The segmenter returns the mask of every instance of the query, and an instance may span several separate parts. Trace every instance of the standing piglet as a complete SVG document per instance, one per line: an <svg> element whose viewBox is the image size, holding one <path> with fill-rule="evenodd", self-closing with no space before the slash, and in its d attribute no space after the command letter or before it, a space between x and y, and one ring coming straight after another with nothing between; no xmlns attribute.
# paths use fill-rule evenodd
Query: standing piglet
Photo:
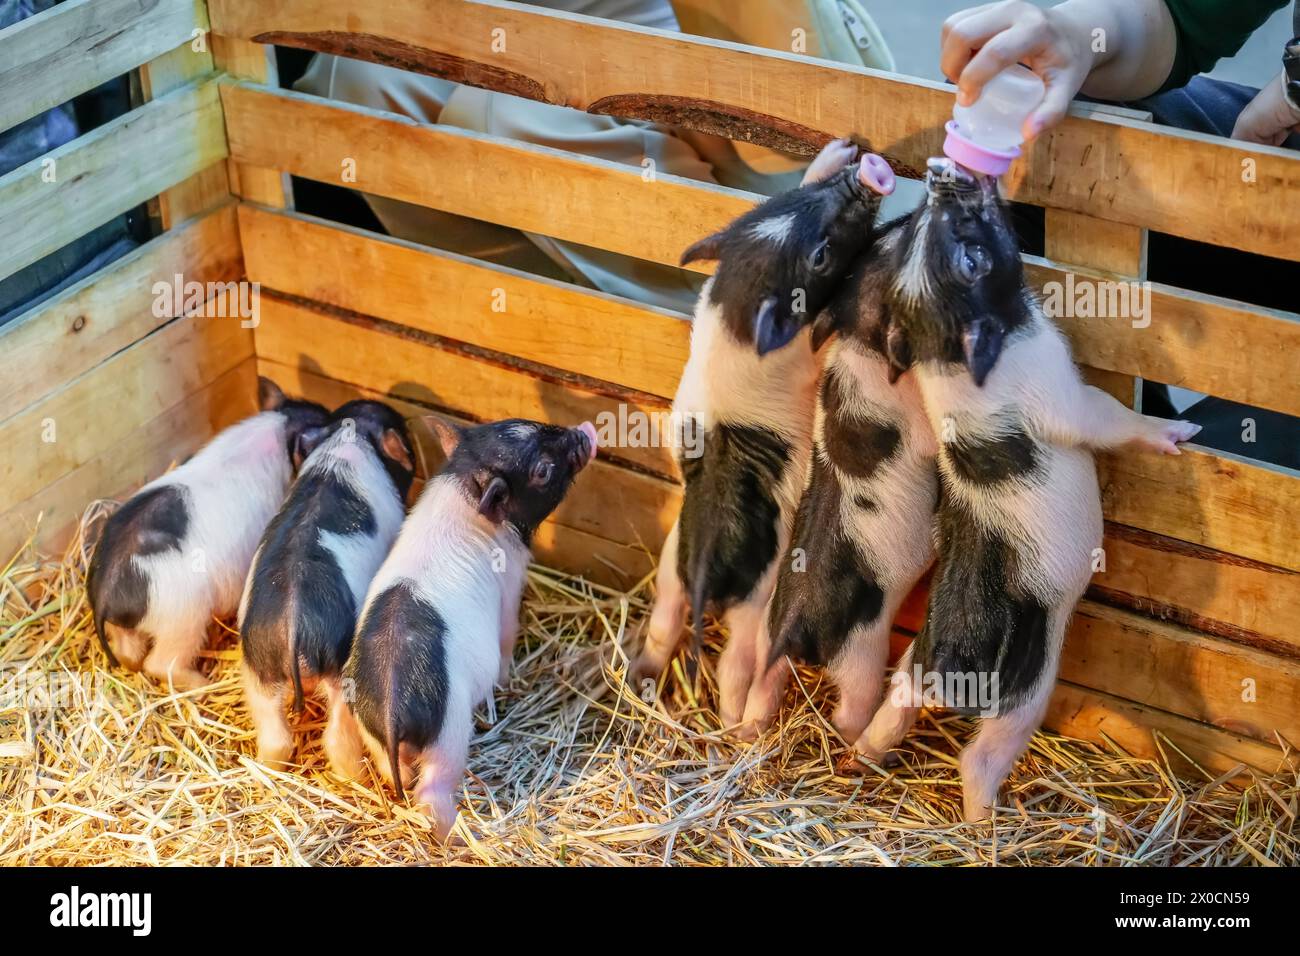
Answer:
<svg viewBox="0 0 1300 956"><path fill-rule="evenodd" d="M325 751L335 772L355 766L360 755L360 741L341 686L341 674L350 650L357 617L365 593L398 532L405 513L404 503L414 475L410 441L403 419L389 405L359 399L338 407L326 425L302 432L298 449L304 463L285 503L265 532L249 575L239 615L245 696L257 731L258 760L273 767L288 763L295 743L284 710L285 696L292 690L294 712L302 712L305 674L311 687L323 687L329 699L329 716L324 738Z"/></svg>
<svg viewBox="0 0 1300 956"><path fill-rule="evenodd" d="M143 487L107 520L88 572L87 591L99 640L109 658L182 690L206 685L207 679L194 667L212 618L234 615L259 538L282 503L294 469L293 451L303 431L324 424L329 412L315 403L287 399L274 383L264 378L258 382L261 412L223 431L185 463Z"/></svg>
<svg viewBox="0 0 1300 956"><path fill-rule="evenodd" d="M443 469L426 486L369 589L344 673L354 691L353 707L364 741L381 771L401 797L420 766L416 796L444 839L455 821L457 797L473 727L473 710L507 674L517 633L520 601L534 530L560 504L575 476L596 454L596 431L589 422L571 429L516 419L462 429L431 418L448 459Z"/></svg>
<svg viewBox="0 0 1300 956"><path fill-rule="evenodd" d="M895 280L886 297L891 332L885 343L895 368L913 367L928 418L939 440L940 491L936 535L938 556L925 625L902 663L886 701L856 744L857 751L877 760L903 737L920 704L961 708L985 718L960 758L965 818L970 822L988 817L1000 786L1042 720L1054 683L1066 625L1091 576L1104 529L1092 449L1129 448L1171 454L1200 429L1195 425L1143 416L1081 380L1063 336L1024 284L1020 255L991 179L973 176L944 158L930 162L926 200L911 216L893 253Z"/></svg>
<svg viewBox="0 0 1300 956"><path fill-rule="evenodd" d="M819 320L815 333L838 332L829 348L817 403L811 468L795 519L791 540L759 638L756 677L747 699L741 736L752 737L772 720L790 671L787 657L826 666L839 690L839 702L832 720L837 730L850 744L858 739L880 702L894 616L908 594L934 560L932 533L937 493L936 444L913 374L898 377L885 356L888 321L883 299L892 277L892 251L901 237L904 220L882 227L882 237L867 251Z"/></svg>
<svg viewBox="0 0 1300 956"><path fill-rule="evenodd" d="M683 254L682 263L716 259L718 268L701 293L693 323L690 353L672 408L682 434L677 454L685 485L681 512L664 545L656 580L657 592L644 647L629 671L634 682L663 672L679 641L688 601L692 610L694 650L698 654L704 612L710 608L725 615L730 636L718 668L721 720L728 727L740 722L754 671L759 630L804 481L810 448L819 360L810 344L809 317L817 316L861 251L870 244L881 197L893 189L893 176L886 162L872 154L847 167L855 148L839 140L827 146L811 166L801 187L766 201L717 234L698 241Z"/></svg>

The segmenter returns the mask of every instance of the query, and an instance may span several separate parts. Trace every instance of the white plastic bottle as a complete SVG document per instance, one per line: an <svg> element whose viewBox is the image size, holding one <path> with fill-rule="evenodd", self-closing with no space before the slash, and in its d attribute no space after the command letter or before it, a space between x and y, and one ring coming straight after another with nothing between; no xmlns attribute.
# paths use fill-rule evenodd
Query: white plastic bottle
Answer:
<svg viewBox="0 0 1300 956"><path fill-rule="evenodd" d="M986 83L978 99L968 107L954 105L952 121L945 126L948 135L943 148L946 155L967 168L993 176L1001 176L1020 153L1020 146L1023 141L1021 130L1024 121L1043 99L1045 86L1037 74L1019 65L1013 65L995 76Z"/></svg>

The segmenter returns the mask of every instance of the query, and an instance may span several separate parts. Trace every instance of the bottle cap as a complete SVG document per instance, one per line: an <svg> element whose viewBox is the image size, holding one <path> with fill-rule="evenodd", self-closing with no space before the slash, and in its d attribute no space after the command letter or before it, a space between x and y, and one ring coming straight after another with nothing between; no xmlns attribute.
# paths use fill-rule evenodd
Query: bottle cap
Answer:
<svg viewBox="0 0 1300 956"><path fill-rule="evenodd" d="M999 176L1006 172L1013 160L1020 156L1021 150L1017 147L1007 151L994 150L980 145L963 135L959 130L955 120L950 120L945 126L947 134L943 147L943 153L963 166L986 175Z"/></svg>

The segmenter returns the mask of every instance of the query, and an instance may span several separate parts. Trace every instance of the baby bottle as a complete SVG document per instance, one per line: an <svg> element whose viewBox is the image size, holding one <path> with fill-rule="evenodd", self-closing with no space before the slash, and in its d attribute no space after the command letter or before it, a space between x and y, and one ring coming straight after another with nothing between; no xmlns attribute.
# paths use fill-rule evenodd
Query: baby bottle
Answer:
<svg viewBox="0 0 1300 956"><path fill-rule="evenodd" d="M1001 176L1020 153L1019 145L1023 142L1021 131L1024 120L1040 104L1045 92L1044 84L1037 74L1020 65L1013 65L996 75L986 83L978 99L969 106L954 105L952 120L946 124L947 137L942 150L948 157L968 168L992 176Z"/></svg>

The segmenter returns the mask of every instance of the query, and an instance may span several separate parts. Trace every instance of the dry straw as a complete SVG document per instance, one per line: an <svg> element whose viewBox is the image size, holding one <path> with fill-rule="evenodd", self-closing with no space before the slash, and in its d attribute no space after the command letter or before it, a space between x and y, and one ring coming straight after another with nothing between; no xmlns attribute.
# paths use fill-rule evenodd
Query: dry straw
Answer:
<svg viewBox="0 0 1300 956"><path fill-rule="evenodd" d="M206 657L215 684L200 692L170 694L136 674L109 671L95 643L83 587L87 553L79 535L62 562L38 561L27 547L0 569L0 864L719 864L1080 864L1296 864L1297 774L1264 777L1248 772L1244 789L1218 780L1180 781L1163 764L1042 732L1012 775L992 826L959 825L960 794L954 756L969 730L967 720L930 715L917 724L897 768L836 770L845 748L827 722L829 689L815 670L800 670L778 725L755 745L741 745L718 732L711 669L703 669L701 700L692 700L675 668L658 702L646 703L625 689L619 677L647 613L648 583L624 595L537 567L530 574L515 670L474 744L453 846L438 847L421 815L393 803L371 780L343 784L328 776L319 746L323 711L311 704L299 728L301 771L281 774L257 764L237 682L237 645L227 627ZM719 635L712 634L708 658L715 660ZM92 505L87 524L104 514Z"/></svg>

